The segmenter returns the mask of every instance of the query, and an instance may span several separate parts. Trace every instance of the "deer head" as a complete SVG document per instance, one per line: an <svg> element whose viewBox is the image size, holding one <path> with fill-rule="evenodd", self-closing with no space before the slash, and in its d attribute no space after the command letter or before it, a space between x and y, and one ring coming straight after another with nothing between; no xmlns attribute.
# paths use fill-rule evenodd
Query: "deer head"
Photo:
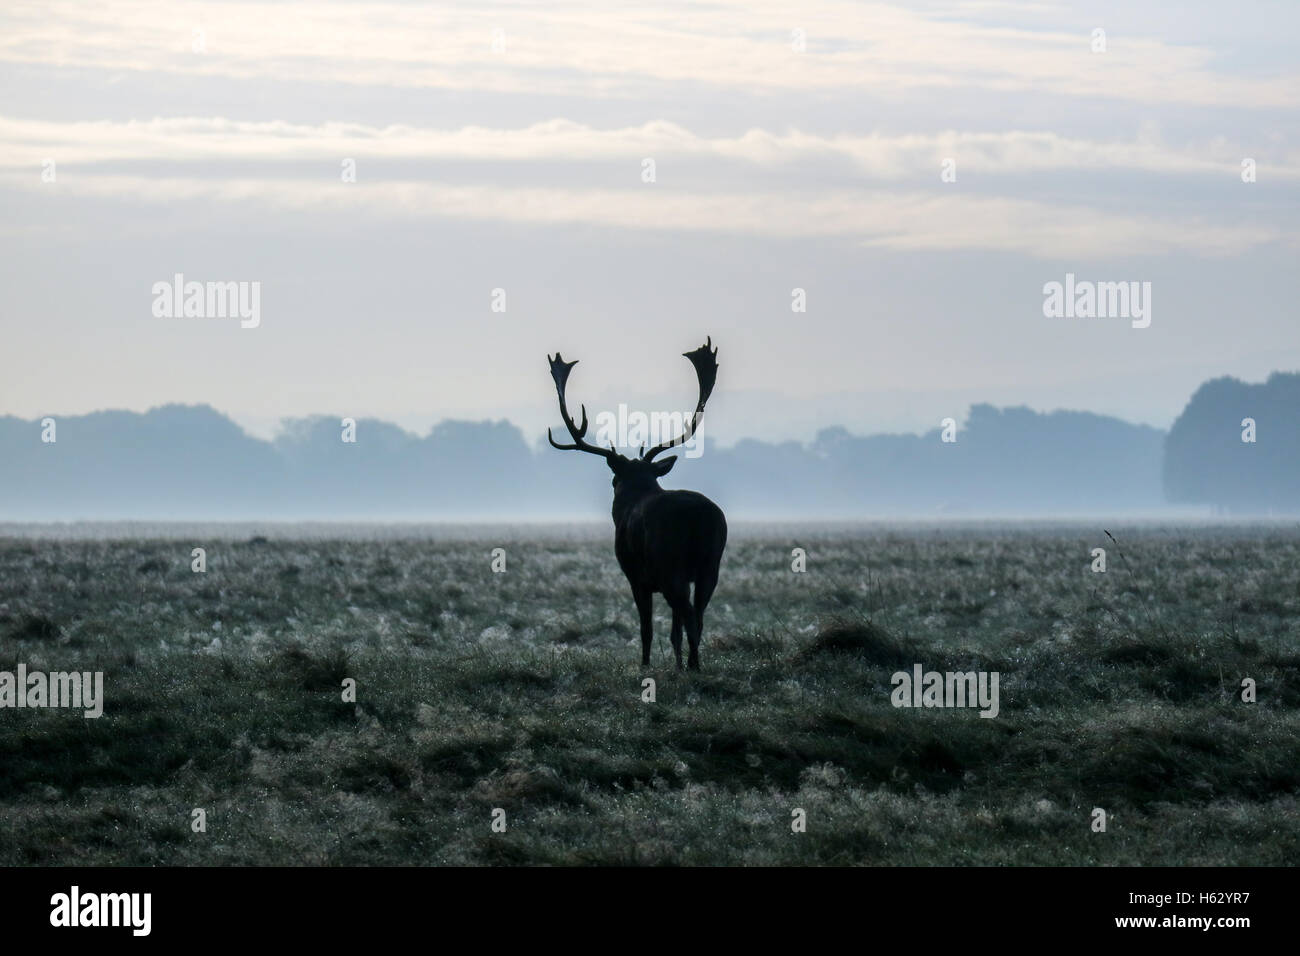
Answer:
<svg viewBox="0 0 1300 956"><path fill-rule="evenodd" d="M683 355L690 360L696 371L699 393L695 411L683 434L672 440L662 443L647 451L643 446L638 457L629 458L619 453L612 445L607 449L588 443L585 439L588 428L588 420L585 405L581 405L581 424L576 424L567 409L566 388L569 375L577 360L565 362L560 354L548 358L558 397L562 418L573 441L570 445L557 443L548 428L548 440L553 447L562 450L577 450L603 456L614 475L614 489L657 488L657 479L667 474L675 464L676 455L655 462L656 457L666 450L686 442L694 435L703 416L705 405L715 385L718 366L716 359L717 349L711 346L711 336L704 345Z"/></svg>

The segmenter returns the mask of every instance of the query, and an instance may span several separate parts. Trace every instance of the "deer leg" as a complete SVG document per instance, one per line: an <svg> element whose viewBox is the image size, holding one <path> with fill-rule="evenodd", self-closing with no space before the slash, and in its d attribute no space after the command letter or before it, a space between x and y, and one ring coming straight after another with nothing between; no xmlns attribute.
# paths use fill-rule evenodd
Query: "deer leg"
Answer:
<svg viewBox="0 0 1300 956"><path fill-rule="evenodd" d="M675 608L672 615L672 621L671 642L674 649L677 660L678 669L682 668L682 639L683 627L681 615Z"/></svg>
<svg viewBox="0 0 1300 956"><path fill-rule="evenodd" d="M698 652L699 634L698 625L695 614L689 600L689 591L681 597L679 604L675 609L674 615L680 622L686 633L690 645L689 666L693 669L698 669ZM682 668L680 633L679 631L674 646L677 655L678 669Z"/></svg>
<svg viewBox="0 0 1300 956"><path fill-rule="evenodd" d="M689 636L692 632L692 626L693 614L689 599L689 585L678 588L673 588L671 592L665 595L673 611L673 622L672 641L679 671L683 667L682 656L682 634L683 628Z"/></svg>
<svg viewBox="0 0 1300 956"><path fill-rule="evenodd" d="M699 646L702 636L704 613L717 582L716 574L699 579L695 584L694 605L695 630L693 634L689 635L690 643L689 666L693 669L699 669Z"/></svg>
<svg viewBox="0 0 1300 956"><path fill-rule="evenodd" d="M689 650L688 667L692 670L699 670L700 666L699 659L699 647L701 635L702 620L693 610L689 610L686 619L686 626L689 643Z"/></svg>
<svg viewBox="0 0 1300 956"><path fill-rule="evenodd" d="M652 610L652 592L647 589L638 589L633 592L639 614L642 646L642 666L649 666L653 635Z"/></svg>

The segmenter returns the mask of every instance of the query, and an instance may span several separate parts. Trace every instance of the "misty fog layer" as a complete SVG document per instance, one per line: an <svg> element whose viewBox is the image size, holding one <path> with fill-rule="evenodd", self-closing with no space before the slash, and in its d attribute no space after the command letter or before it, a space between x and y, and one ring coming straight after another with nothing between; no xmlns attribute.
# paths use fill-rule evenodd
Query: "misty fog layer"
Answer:
<svg viewBox="0 0 1300 956"><path fill-rule="evenodd" d="M1264 385L1219 378L1200 387L1169 432L1086 412L1040 412L978 404L947 434L855 436L840 426L823 429L808 443L747 439L722 449L705 441L699 458L680 457L663 485L699 489L739 518L1137 514L1198 507L1211 514L1300 513L1300 428L1293 413L1300 399L1300 374L1276 373ZM355 441L345 441L341 418L323 416L287 421L274 442L254 438L209 406L166 405L142 414L117 410L41 421L0 418L0 518L19 521L147 519L426 520L530 519L599 517L610 507L609 472L596 456L555 451L541 438L532 447L510 422L443 421L423 438L379 420L356 422Z"/></svg>

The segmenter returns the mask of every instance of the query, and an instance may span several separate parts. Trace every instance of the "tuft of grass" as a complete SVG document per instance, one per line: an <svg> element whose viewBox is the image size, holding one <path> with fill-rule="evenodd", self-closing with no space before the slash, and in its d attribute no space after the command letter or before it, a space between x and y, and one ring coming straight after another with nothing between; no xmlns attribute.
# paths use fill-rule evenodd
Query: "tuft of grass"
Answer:
<svg viewBox="0 0 1300 956"><path fill-rule="evenodd" d="M909 666L917 659L914 651L908 650L885 628L868 619L859 621L838 619L832 622L819 631L815 637L799 654L805 658L828 654L851 654L868 663L890 667Z"/></svg>
<svg viewBox="0 0 1300 956"><path fill-rule="evenodd" d="M1119 665L1155 666L1164 664L1173 659L1174 653L1168 648L1157 644L1138 642L1127 642L1122 644L1108 648L1102 652L1102 659L1108 663Z"/></svg>
<svg viewBox="0 0 1300 956"><path fill-rule="evenodd" d="M9 626L7 636L20 641L25 640L45 641L57 639L62 631L59 624L51 618L43 614L28 612L23 612Z"/></svg>
<svg viewBox="0 0 1300 956"><path fill-rule="evenodd" d="M323 650L310 650L297 642L282 648L278 655L277 667L283 678L309 691L338 690L346 678L355 676L348 652L345 648L336 646Z"/></svg>

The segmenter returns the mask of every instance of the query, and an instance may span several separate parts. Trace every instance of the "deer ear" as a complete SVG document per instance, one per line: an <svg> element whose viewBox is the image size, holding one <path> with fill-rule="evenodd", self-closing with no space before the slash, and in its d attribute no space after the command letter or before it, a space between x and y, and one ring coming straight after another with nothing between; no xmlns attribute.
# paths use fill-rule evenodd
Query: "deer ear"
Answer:
<svg viewBox="0 0 1300 956"><path fill-rule="evenodd" d="M676 455L654 462L654 470L657 477L661 477L669 472L672 469L677 459Z"/></svg>

